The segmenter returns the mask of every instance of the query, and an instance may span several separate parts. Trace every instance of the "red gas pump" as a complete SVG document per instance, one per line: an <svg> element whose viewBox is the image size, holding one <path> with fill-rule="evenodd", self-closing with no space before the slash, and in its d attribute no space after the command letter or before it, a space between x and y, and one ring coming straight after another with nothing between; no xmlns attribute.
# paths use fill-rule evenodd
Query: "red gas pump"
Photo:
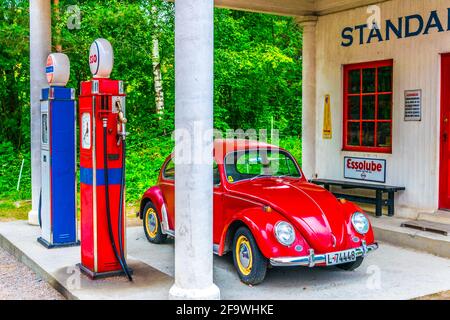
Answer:
<svg viewBox="0 0 450 320"><path fill-rule="evenodd" d="M124 199L125 177L125 142L126 138L125 97L122 81L109 79L113 64L113 50L111 45L106 39L97 39L91 47L90 56L90 66L94 77L92 81L81 82L80 107L80 181L81 203L81 270L92 279L103 277L125 274L132 280L131 271L128 267L126 261L125 239L126 221Z"/></svg>

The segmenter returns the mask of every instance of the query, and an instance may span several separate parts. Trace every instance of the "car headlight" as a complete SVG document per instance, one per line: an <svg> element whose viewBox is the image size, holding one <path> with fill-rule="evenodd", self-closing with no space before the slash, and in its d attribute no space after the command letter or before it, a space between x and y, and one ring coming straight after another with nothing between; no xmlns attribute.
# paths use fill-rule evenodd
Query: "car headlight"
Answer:
<svg viewBox="0 0 450 320"><path fill-rule="evenodd" d="M282 222L278 222L275 226L275 235L277 239L282 245L289 246L293 244L296 238L295 233L294 227L289 223L284 221L280 221Z"/></svg>
<svg viewBox="0 0 450 320"><path fill-rule="evenodd" d="M362 213L360 212L355 212L352 217L351 221L352 221L353 226L357 232L363 235L367 234L370 226L368 218Z"/></svg>

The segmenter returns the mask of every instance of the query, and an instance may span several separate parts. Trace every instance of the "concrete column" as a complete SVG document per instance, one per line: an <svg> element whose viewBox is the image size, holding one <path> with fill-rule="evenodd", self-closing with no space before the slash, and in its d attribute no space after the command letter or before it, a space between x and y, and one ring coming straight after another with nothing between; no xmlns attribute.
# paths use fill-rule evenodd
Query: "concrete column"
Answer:
<svg viewBox="0 0 450 320"><path fill-rule="evenodd" d="M303 28L303 47L302 58L303 64L302 68L303 72L302 81L302 168L305 174L308 179L313 178L316 173L316 153L315 149L316 143L316 29L317 17L303 17L297 19L298 24Z"/></svg>
<svg viewBox="0 0 450 320"><path fill-rule="evenodd" d="M30 3L30 99L31 121L31 163L32 185L32 210L29 214L29 223L33 225L38 225L38 212L41 184L41 170L40 159L41 155L40 148L40 132L41 128L40 111L40 103L41 89L48 85L45 73L46 60L51 51L51 7L50 0L32 0Z"/></svg>
<svg viewBox="0 0 450 320"><path fill-rule="evenodd" d="M170 299L220 299L220 292L213 282L213 241L212 237L213 215L213 173L212 169L213 107L213 55L214 43L213 0L182 0L175 3L175 70L176 76L175 93L176 97L175 120L175 164L176 168L175 199L176 214L175 241L175 283L169 294Z"/></svg>

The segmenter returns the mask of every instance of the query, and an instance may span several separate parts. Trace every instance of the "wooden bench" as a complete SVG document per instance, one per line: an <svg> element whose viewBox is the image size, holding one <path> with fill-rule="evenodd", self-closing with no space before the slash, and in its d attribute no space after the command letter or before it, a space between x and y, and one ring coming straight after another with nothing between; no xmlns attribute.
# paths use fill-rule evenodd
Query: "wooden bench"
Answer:
<svg viewBox="0 0 450 320"><path fill-rule="evenodd" d="M349 195L338 193L333 192L334 195L339 198L344 198L353 201L362 203L373 204L376 206L376 217L382 217L382 210L383 206L388 206L388 216L394 216L395 205L394 201L394 194L399 191L404 191L406 187L391 186L375 184L371 184L355 182L334 180L322 179L312 179L311 182L318 185L323 185L326 189L330 191L330 186L337 186L343 189L360 189L371 190L375 191L375 198L366 196ZM383 199L383 194L388 193L388 199Z"/></svg>

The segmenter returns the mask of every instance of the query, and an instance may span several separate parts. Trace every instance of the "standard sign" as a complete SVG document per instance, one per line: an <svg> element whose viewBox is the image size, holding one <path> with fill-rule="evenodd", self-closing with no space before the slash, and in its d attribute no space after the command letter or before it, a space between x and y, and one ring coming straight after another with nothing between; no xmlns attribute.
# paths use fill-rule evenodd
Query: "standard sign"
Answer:
<svg viewBox="0 0 450 320"><path fill-rule="evenodd" d="M344 157L344 176L346 179L350 179L368 181L386 183L386 160L380 159L357 158L353 157Z"/></svg>
<svg viewBox="0 0 450 320"><path fill-rule="evenodd" d="M405 121L421 121L422 109L422 91L420 90L407 90L409 91L405 91Z"/></svg>

